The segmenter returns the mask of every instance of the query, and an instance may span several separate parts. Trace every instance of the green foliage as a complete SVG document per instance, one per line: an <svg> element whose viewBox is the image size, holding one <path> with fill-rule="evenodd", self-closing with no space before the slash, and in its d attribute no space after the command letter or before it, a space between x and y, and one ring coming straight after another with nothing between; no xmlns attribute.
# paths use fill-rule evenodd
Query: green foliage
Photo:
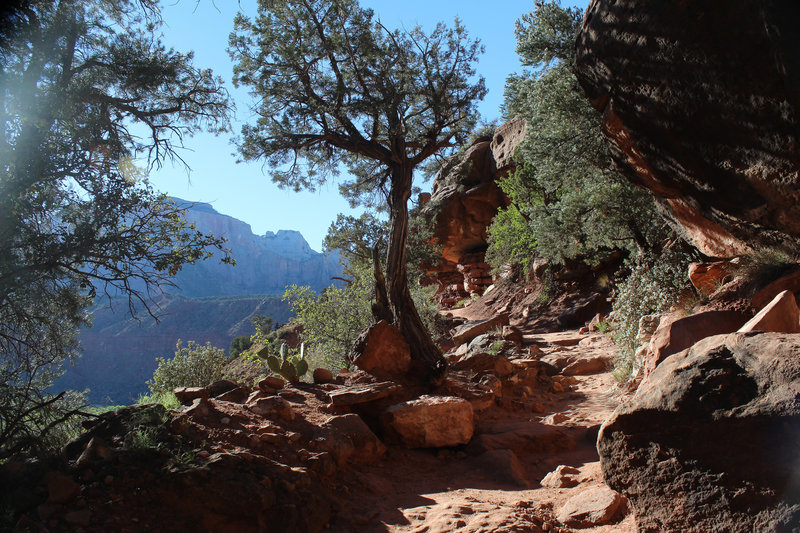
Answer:
<svg viewBox="0 0 800 533"><path fill-rule="evenodd" d="M170 391L166 392L144 394L140 394L135 403L139 405L154 404L158 404L163 406L167 409L173 410L178 409L181 405L174 393L175 392Z"/></svg>
<svg viewBox="0 0 800 533"><path fill-rule="evenodd" d="M363 264L354 264L351 268L351 273L355 274L353 280L342 287L331 286L317 294L309 286L299 287L295 285L288 288L284 296L289 303L295 316L294 321L303 326L303 337L308 345L309 357L323 366L336 369L348 366L345 356L350 350L361 332L372 324L371 306L374 290L371 269Z"/></svg>
<svg viewBox="0 0 800 533"><path fill-rule="evenodd" d="M148 296L186 264L208 257L213 249L221 249L223 240L199 232L184 220L183 211L149 186L144 173L132 163L144 156L152 166L177 157L173 144L200 130L218 132L227 129L229 104L221 79L192 65L192 57L164 47L157 32L160 23L157 3L151 0L59 1L34 0L12 9L0 45L0 120L4 126L0 150L0 383L0 459L22 450L34 450L81 409L64 394L45 393L78 352L77 331L88 323L86 309L97 294L127 296L130 311L149 310Z"/></svg>
<svg viewBox="0 0 800 533"><path fill-rule="evenodd" d="M150 391L156 398L173 392L175 388L205 386L222 378L224 368L227 358L223 349L214 347L207 343L203 346L199 345L193 341L189 341L186 347L182 347L182 342L178 339L174 356L170 359L165 359L160 357L156 359L158 365L151 380L146 381Z"/></svg>
<svg viewBox="0 0 800 533"><path fill-rule="evenodd" d="M525 273L529 270L534 259L537 255L537 242L531 229L529 220L524 217L516 205L512 204L506 208L500 209L494 219L490 228L488 240L489 245L486 255L486 261L493 266L495 272L501 269L504 264L520 265Z"/></svg>
<svg viewBox="0 0 800 533"><path fill-rule="evenodd" d="M760 286L766 285L784 275L797 266L797 262L785 252L777 249L769 248L759 248L749 253L741 256L740 261L735 270L737 275L746 279L755 281Z"/></svg>
<svg viewBox="0 0 800 533"><path fill-rule="evenodd" d="M292 321L303 326L303 334L312 368L319 366L334 369L349 367L350 363L346 358L361 332L373 323L371 308L374 297L374 281L370 265L356 263L350 268L355 277L343 287L330 286L318 294L306 286L302 287L294 286L288 288L284 296L289 302L295 317ZM438 332L440 328L438 323L440 319L438 309L433 298L435 287L425 287L413 282L410 286L411 295L424 326L431 333Z"/></svg>
<svg viewBox="0 0 800 533"><path fill-rule="evenodd" d="M229 355L232 359L236 357L241 353L249 349L252 345L251 336L247 335L242 335L234 338L231 342L231 344L228 350Z"/></svg>
<svg viewBox="0 0 800 533"><path fill-rule="evenodd" d="M302 376L306 374L309 369L309 365L305 358L305 344L301 343L299 353L295 354L290 354L285 343L280 346L280 357L273 355L266 355L265 358L268 366L271 371L288 381L294 382L299 381Z"/></svg>
<svg viewBox="0 0 800 533"><path fill-rule="evenodd" d="M500 185L512 200L513 205L502 211L490 228L490 247L487 255L495 269L509 262L530 261L534 252L557 263L570 259L595 259L607 254L610 250L623 249L636 253L652 250L665 236L665 226L649 193L632 185L616 172L601 135L600 116L590 105L580 88L573 72L574 40L582 18L579 10L561 8L558 2L537 1L533 12L524 16L517 24L518 51L524 65L534 67L531 71L509 77L506 84L505 113L507 117L523 117L527 123L527 135L515 155L518 170L501 180Z"/></svg>
<svg viewBox="0 0 800 533"><path fill-rule="evenodd" d="M626 379L631 373L637 363L635 359L636 341L640 319L647 314L664 312L678 302L682 291L688 286L688 265L694 258L684 249L675 247L666 250L659 255L643 255L636 258L631 266L630 274L618 284L616 297L613 302L615 334L614 338L620 353L615 364L615 375L620 379Z"/></svg>
<svg viewBox="0 0 800 533"><path fill-rule="evenodd" d="M457 20L452 29L440 24L428 35L420 27L390 31L354 0L260 0L258 17L252 20L238 15L229 48L234 63L234 84L250 86L257 97L258 122L243 126L240 149L245 159L266 158L278 183L298 189L317 187L344 165L356 179L342 184L342 192L351 199L384 195L388 167L398 156L414 166L448 146L454 139L462 142L474 124L475 103L487 93L482 78L475 78L474 64L482 50L477 41L472 41ZM401 154L394 149L400 141L407 150Z"/></svg>

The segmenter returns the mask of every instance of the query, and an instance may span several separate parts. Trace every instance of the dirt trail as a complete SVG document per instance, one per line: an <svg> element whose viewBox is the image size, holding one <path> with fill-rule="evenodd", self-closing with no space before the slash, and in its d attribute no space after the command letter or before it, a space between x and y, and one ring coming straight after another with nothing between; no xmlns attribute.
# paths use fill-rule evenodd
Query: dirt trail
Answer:
<svg viewBox="0 0 800 533"><path fill-rule="evenodd" d="M607 369L597 374L555 377L564 387L564 392L538 391L523 408L505 409L496 406L476 414L476 433L491 435L496 449L480 454L468 446L466 450L408 450L392 446L381 464L361 472L353 472L340 482L344 506L330 529L337 532L470 533L487 532L572 531L558 525L555 519L564 503L572 496L603 483L595 443L598 427L620 401L613 376ZM544 334L525 334L523 351L535 344L543 361L591 359L604 355L609 361L615 351L612 342L600 333L582 334L572 331ZM540 485L542 478L561 464L580 469L572 476L579 484L570 488L547 488ZM632 532L637 530L633 515L628 512L624 519L614 524L579 530L594 532Z"/></svg>

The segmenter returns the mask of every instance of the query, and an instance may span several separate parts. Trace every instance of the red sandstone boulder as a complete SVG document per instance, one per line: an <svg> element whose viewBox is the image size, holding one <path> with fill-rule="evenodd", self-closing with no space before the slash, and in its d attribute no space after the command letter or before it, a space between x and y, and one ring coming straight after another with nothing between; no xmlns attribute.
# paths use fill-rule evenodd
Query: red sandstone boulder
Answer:
<svg viewBox="0 0 800 533"><path fill-rule="evenodd" d="M652 337L643 364L643 368L645 377L652 373L655 368L669 356L687 349L702 339L715 335L736 332L747 320L747 316L738 311L708 311L680 318L668 315L664 316Z"/></svg>
<svg viewBox="0 0 800 533"><path fill-rule="evenodd" d="M501 327L509 325L509 315L506 313L500 313L488 319L480 321L469 322L455 328L451 331L453 342L457 345L470 341L481 335L496 329L502 331Z"/></svg>
<svg viewBox="0 0 800 533"><path fill-rule="evenodd" d="M612 523L621 516L624 506L625 497L603 485L585 490L568 499L559 511L557 519L566 526L583 528L603 525Z"/></svg>
<svg viewBox="0 0 800 533"><path fill-rule="evenodd" d="M800 333L800 310L798 308L794 294L788 291L784 291L779 294L766 306L742 327L737 331L742 333L753 331L763 331L785 333Z"/></svg>
<svg viewBox="0 0 800 533"><path fill-rule="evenodd" d="M800 247L800 158L796 157L800 147L800 35L797 31L798 3L789 1L777 2L730 0L722 4L717 0L696 0L685 2L666 0L633 1L591 0L576 44L576 71L580 83L594 107L602 113L604 135L615 163L631 181L652 191L661 210L696 247L709 257L733 257L748 251L749 245L776 246L795 253Z"/></svg>
<svg viewBox="0 0 800 533"><path fill-rule="evenodd" d="M787 291L796 294L800 293L800 270L782 277L769 284L753 296L752 301L752 305L757 309L761 309L771 302L780 292Z"/></svg>
<svg viewBox="0 0 800 533"><path fill-rule="evenodd" d="M540 484L542 487L557 488L570 488L578 485L579 481L575 476L580 473L580 469L566 465L559 465L556 469L549 473L541 480Z"/></svg>
<svg viewBox="0 0 800 533"><path fill-rule="evenodd" d="M363 332L357 341L353 349L352 360L357 367L378 377L385 378L399 377L404 375L408 370L411 361L410 350L407 342L397 329L392 325L384 321L379 321Z"/></svg>
<svg viewBox="0 0 800 533"><path fill-rule="evenodd" d="M469 401L455 397L423 396L418 399L400 403L392 406L382 415L381 420L386 430L397 437L407 448L424 448L449 447L466 444L472 439L474 431L473 409Z"/></svg>
<svg viewBox="0 0 800 533"><path fill-rule="evenodd" d="M709 295L716 291L719 287L732 278L731 271L731 263L728 261L716 261L718 262L690 263L688 272L689 280L701 295Z"/></svg>
<svg viewBox="0 0 800 533"><path fill-rule="evenodd" d="M688 350L667 358L637 390L633 398L620 406L601 428L597 443L605 482L613 489L628 497L636 512L637 524L641 531L724 531L734 533L761 531L791 531L800 521L800 491L796 490L797 451L800 447L800 403L796 400L800 386L800 334L760 333L718 335L705 339Z"/></svg>

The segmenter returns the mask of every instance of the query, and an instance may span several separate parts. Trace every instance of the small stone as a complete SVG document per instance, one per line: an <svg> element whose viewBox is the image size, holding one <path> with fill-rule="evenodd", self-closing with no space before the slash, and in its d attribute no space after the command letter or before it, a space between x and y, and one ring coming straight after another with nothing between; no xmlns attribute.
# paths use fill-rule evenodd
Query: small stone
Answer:
<svg viewBox="0 0 800 533"><path fill-rule="evenodd" d="M110 485L114 482L114 478L112 475L108 475L103 479L104 484L109 485Z"/></svg>
<svg viewBox="0 0 800 533"><path fill-rule="evenodd" d="M196 398L203 398L207 399L209 396L209 392L207 388L203 387L182 387L174 389L174 393L179 402L183 405L190 405Z"/></svg>
<svg viewBox="0 0 800 533"><path fill-rule="evenodd" d="M321 367L315 369L313 373L313 379L314 383L321 384L331 383L334 379L333 373L329 370Z"/></svg>
<svg viewBox="0 0 800 533"><path fill-rule="evenodd" d="M57 472L50 472L46 475L44 480L48 490L48 503L64 504L72 501L77 498L81 490L81 486L71 478Z"/></svg>
<svg viewBox="0 0 800 533"><path fill-rule="evenodd" d="M86 527L90 525L92 513L89 508L69 512L65 514L64 518L67 523L74 526Z"/></svg>
<svg viewBox="0 0 800 533"><path fill-rule="evenodd" d="M579 484L579 481L573 476L580 473L579 469L565 465L560 465L554 470L546 475L540 482L541 486L552 488L570 488Z"/></svg>
<svg viewBox="0 0 800 533"><path fill-rule="evenodd" d="M557 518L560 522L569 527L584 527L597 526L612 523L619 513L623 505L624 497L604 485L603 485L588 489L568 499L560 510Z"/></svg>
<svg viewBox="0 0 800 533"><path fill-rule="evenodd" d="M260 381L257 385L258 388L265 392L274 393L275 390L283 389L285 384L284 380L274 376L268 376Z"/></svg>
<svg viewBox="0 0 800 533"><path fill-rule="evenodd" d="M229 425L231 421L232 420L228 417L223 417L220 421L221 424L225 425Z"/></svg>

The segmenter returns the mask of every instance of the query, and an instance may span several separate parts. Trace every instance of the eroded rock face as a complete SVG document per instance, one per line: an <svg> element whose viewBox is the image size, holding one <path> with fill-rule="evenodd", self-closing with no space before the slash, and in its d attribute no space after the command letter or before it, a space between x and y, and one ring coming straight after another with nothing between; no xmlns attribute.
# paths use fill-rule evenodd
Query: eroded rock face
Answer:
<svg viewBox="0 0 800 533"><path fill-rule="evenodd" d="M795 25L800 16L800 4L793 2L762 2L750 0L730 0L722 10L716 0L698 0L690 2L615 0L593 0L589 5L578 40L576 61L579 81L594 106L604 114L604 134L617 164L632 182L652 190L661 209L702 252L710 256L729 257L740 254L753 245L771 245L795 252L800 244L800 173L798 112L800 104L800 37Z"/></svg>
<svg viewBox="0 0 800 533"><path fill-rule="evenodd" d="M796 452L800 447L800 334L737 333L704 339L690 349L668 358L642 383L631 401L621 406L602 426L597 440L605 482L613 489L625 495L634 506L640 531L788 531L800 521L800 461Z"/></svg>
<svg viewBox="0 0 800 533"><path fill-rule="evenodd" d="M479 140L462 154L448 161L434 180L432 197L427 201L422 215L429 219L434 229L434 242L442 248L442 259L439 265L432 266L430 272L439 284L438 299L448 307L473 294L479 294L492 283L488 265L483 261L487 243L487 229L499 208L508 205L508 199L496 183L497 179L514 170L514 164L511 158L514 150L524 139L526 127L524 119L515 119L499 127L491 139Z"/></svg>

